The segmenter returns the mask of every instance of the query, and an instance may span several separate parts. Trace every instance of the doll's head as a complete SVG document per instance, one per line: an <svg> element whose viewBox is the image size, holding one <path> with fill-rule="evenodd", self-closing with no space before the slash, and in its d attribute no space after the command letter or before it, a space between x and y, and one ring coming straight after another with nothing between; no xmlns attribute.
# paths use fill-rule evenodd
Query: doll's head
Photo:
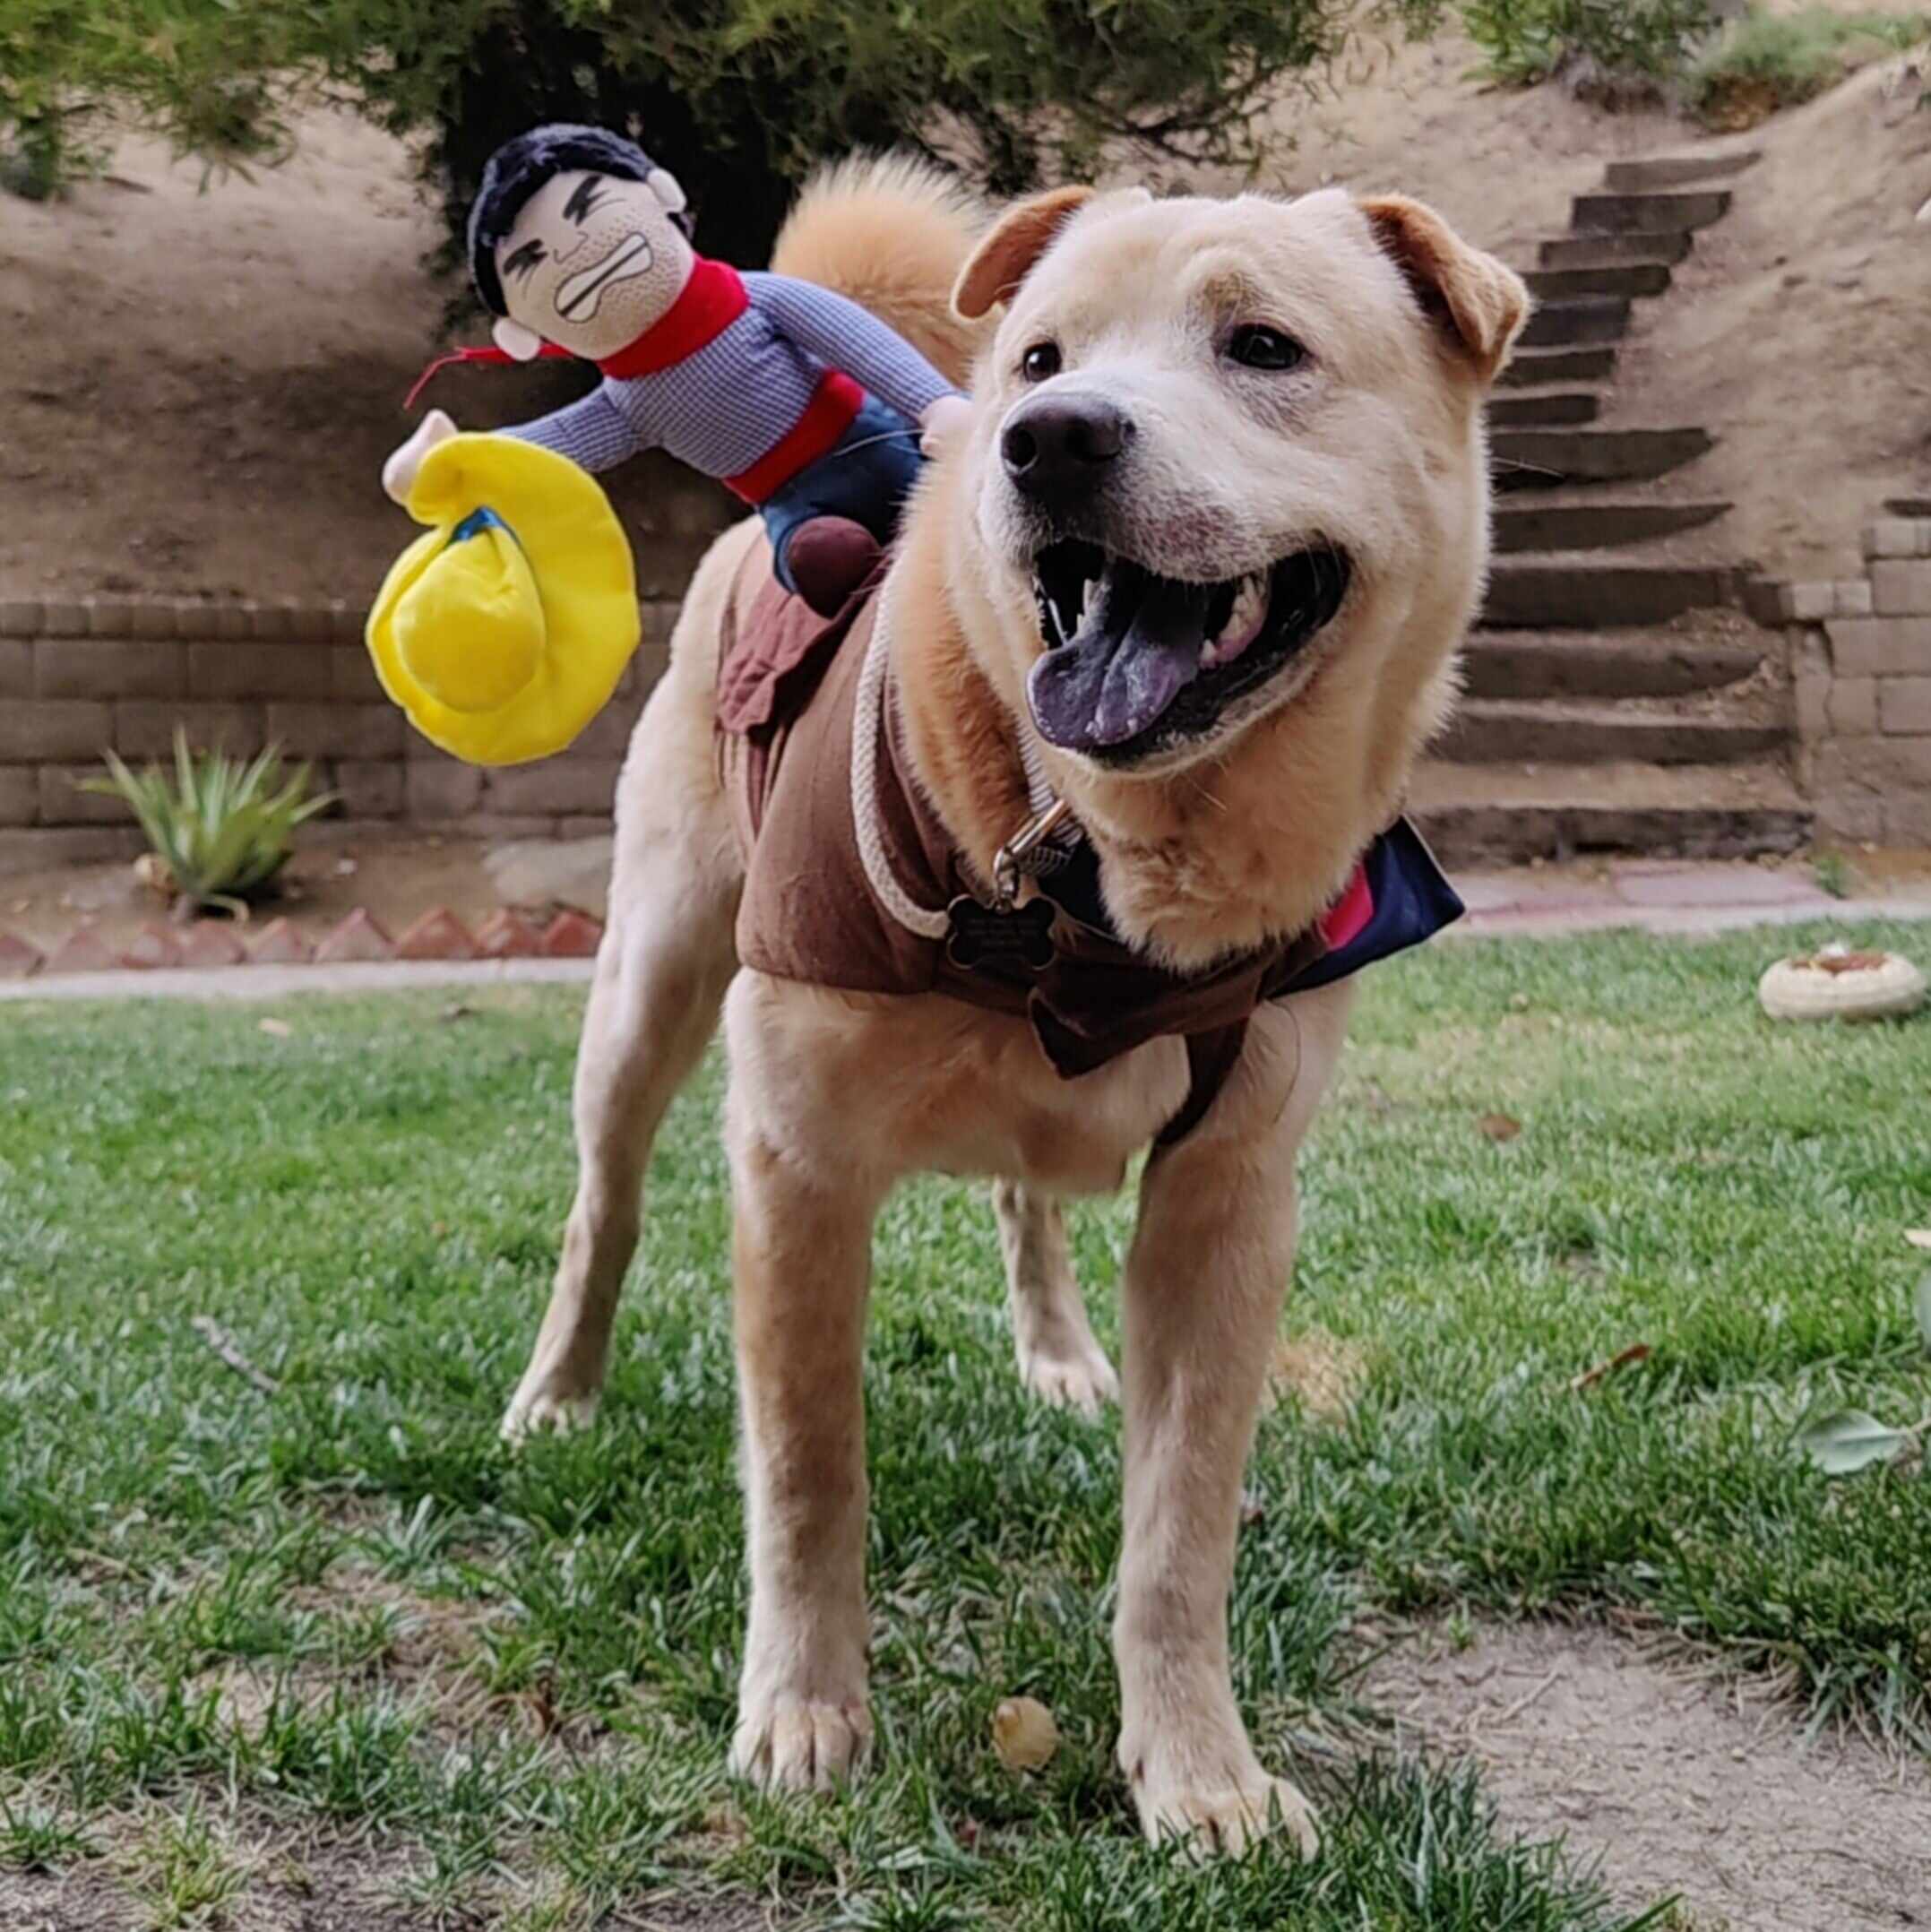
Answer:
<svg viewBox="0 0 1931 1932"><path fill-rule="evenodd" d="M540 338L587 360L608 357L626 347L668 311L689 279L694 259L681 188L635 144L602 129L558 124L536 128L499 148L487 162L468 224L471 275L483 302L499 319L494 332L500 346L522 360L537 352Z"/></svg>

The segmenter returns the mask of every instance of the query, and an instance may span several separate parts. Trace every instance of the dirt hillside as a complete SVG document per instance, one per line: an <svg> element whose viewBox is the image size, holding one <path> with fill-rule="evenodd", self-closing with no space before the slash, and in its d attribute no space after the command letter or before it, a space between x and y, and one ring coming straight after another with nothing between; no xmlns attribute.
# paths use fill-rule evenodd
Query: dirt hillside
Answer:
<svg viewBox="0 0 1931 1932"><path fill-rule="evenodd" d="M1689 476L1737 506L1719 528L1740 554L1760 559L1775 575L1796 578L1845 574L1858 555L1858 531L1885 497L1931 496L1931 221L1913 219L1931 194L1931 108L1915 108L1916 90L1897 91L1895 63L1871 65L1830 93L1778 116L1743 139L1763 149L1763 161L1738 179L1732 211L1700 243L1624 355L1610 422L1704 422L1720 440Z"/></svg>
<svg viewBox="0 0 1931 1932"><path fill-rule="evenodd" d="M1737 180L1730 215L1701 237L1664 301L1640 304L1609 393L1606 427L1703 424L1720 438L1715 451L1677 479L1685 493L1727 497L1737 506L1711 534L1728 554L1788 578L1849 574L1857 559L1860 529L1885 496L1931 496L1931 221L1913 219L1931 194L1931 116L1901 60L1875 58L1836 89L1741 134L1714 138L1663 108L1605 114L1553 83L1523 92L1498 92L1470 78L1476 50L1451 35L1425 45L1365 54L1355 73L1338 74L1332 96L1292 105L1281 116L1296 144L1278 163L1276 185L1294 193L1332 181L1364 190L1397 187L1430 199L1466 233L1522 265L1532 263L1533 242L1566 228L1572 194L1599 187L1604 161L1651 154L1760 149L1763 160Z"/></svg>
<svg viewBox="0 0 1931 1932"><path fill-rule="evenodd" d="M48 206L0 195L0 318L13 341L0 379L0 595L114 591L363 597L410 531L375 484L381 459L408 429L401 396L435 347L448 291L423 266L436 230L398 145L344 114L323 114L304 125L298 156L284 168L203 186L199 168L141 139L124 142L105 177ZM1688 478L1737 502L1725 540L1780 575L1849 568L1860 526L1883 496L1931 493L1931 360L1924 353L1931 229L1912 217L1931 191L1931 112L1912 113L1882 66L1742 138L1766 157L1740 184L1737 208L1679 273L1678 292L1640 321L1612 396L1614 422L1705 422L1722 441ZM1521 262L1535 238L1563 227L1570 194L1596 184L1605 159L1686 149L1706 138L1662 109L1607 115L1556 86L1497 92L1470 78L1475 50L1453 35L1424 46L1366 49L1319 90L1280 110L1281 147L1263 185L1292 192L1331 182L1421 193L1471 236ZM670 466L641 463L616 484L647 578L669 586L720 512L720 498ZM567 394L553 372L449 371L435 395L467 427L516 419Z"/></svg>
<svg viewBox="0 0 1931 1932"><path fill-rule="evenodd" d="M297 155L284 167L203 185L202 168L147 139L124 141L104 177L49 204L0 194L0 323L11 344L0 378L0 594L108 592L366 598L416 528L379 491L381 460L409 430L401 399L435 349L449 289L423 265L440 237L401 145L349 115L327 111L302 124ZM617 493L645 564L654 547L672 564L690 556L692 530L714 525L717 500L673 469L638 464ZM439 376L434 397L468 427L516 419L565 399L572 378L551 371L454 371Z"/></svg>

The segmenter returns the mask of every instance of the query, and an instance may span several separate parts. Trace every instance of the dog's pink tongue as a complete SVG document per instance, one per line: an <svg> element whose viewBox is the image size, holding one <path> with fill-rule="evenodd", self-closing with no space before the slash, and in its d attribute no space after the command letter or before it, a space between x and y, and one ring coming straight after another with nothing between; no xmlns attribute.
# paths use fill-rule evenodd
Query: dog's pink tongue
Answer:
<svg viewBox="0 0 1931 1932"><path fill-rule="evenodd" d="M1203 646L1207 593L1202 587L1160 582L1122 587L1108 575L1078 634L1036 661L1029 678L1028 697L1036 724L1046 740L1065 749L1089 752L1125 742L1151 728L1198 674Z"/></svg>

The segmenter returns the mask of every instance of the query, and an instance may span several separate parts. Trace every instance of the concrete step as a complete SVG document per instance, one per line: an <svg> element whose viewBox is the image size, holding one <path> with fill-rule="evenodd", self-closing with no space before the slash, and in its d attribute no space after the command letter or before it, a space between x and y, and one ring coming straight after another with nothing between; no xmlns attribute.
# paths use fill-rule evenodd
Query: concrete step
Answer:
<svg viewBox="0 0 1931 1932"><path fill-rule="evenodd" d="M1612 347L1582 347L1516 352L1498 379L1502 387L1539 386L1556 383L1603 380L1613 375L1617 351Z"/></svg>
<svg viewBox="0 0 1931 1932"><path fill-rule="evenodd" d="M1410 790L1409 807L1440 859L1451 868L1600 853L1641 853L1686 858L1728 858L1799 850L1812 840L1812 818L1781 765L1774 761L1717 767L1660 767L1646 764L1465 766L1424 761Z"/></svg>
<svg viewBox="0 0 1931 1932"><path fill-rule="evenodd" d="M1644 480L1666 474L1700 457L1712 446L1713 439L1700 427L1665 429L1504 429L1491 436L1491 453L1496 487L1503 490L1556 487L1576 483Z"/></svg>
<svg viewBox="0 0 1931 1932"><path fill-rule="evenodd" d="M1724 154L1663 156L1611 162L1605 168L1604 185L1609 191L1620 194L1638 194L1668 190L1692 184L1729 178L1754 166L1761 157L1761 150L1741 150Z"/></svg>
<svg viewBox="0 0 1931 1932"><path fill-rule="evenodd" d="M1721 501L1677 503L1547 505L1533 500L1499 504L1494 514L1494 542L1498 555L1541 550L1587 550L1651 540L1708 524L1732 506Z"/></svg>
<svg viewBox="0 0 1931 1932"><path fill-rule="evenodd" d="M1626 332L1631 306L1627 298L1587 297L1575 299L1544 303L1534 311L1518 340L1524 349L1599 343L1618 341Z"/></svg>
<svg viewBox="0 0 1931 1932"><path fill-rule="evenodd" d="M1488 403L1487 418L1492 427L1545 427L1577 425L1595 421L1599 411L1600 399L1595 392L1584 391L1547 391L1496 397Z"/></svg>
<svg viewBox="0 0 1931 1932"><path fill-rule="evenodd" d="M1634 627L1665 623L1687 612L1734 604L1737 597L1736 573L1728 569L1667 565L1582 564L1504 561L1494 565L1479 623L1499 628L1582 628Z"/></svg>
<svg viewBox="0 0 1931 1932"><path fill-rule="evenodd" d="M1571 227L1575 233L1677 233L1702 229L1721 219L1730 206L1731 194L1727 189L1686 193L1592 194L1573 197Z"/></svg>
<svg viewBox="0 0 1931 1932"><path fill-rule="evenodd" d="M1686 231L1676 232L1589 235L1547 239L1539 243L1539 264L1545 269L1594 268L1633 263L1680 263L1691 252L1694 237Z"/></svg>
<svg viewBox="0 0 1931 1932"><path fill-rule="evenodd" d="M1737 716L1709 705L1687 712L1669 700L1482 700L1464 702L1430 750L1444 763L1465 764L1513 763L1523 761L1577 765L1622 762L1674 765L1718 765L1763 759L1787 748L1792 736L1787 720L1761 713L1763 707L1739 705Z"/></svg>
<svg viewBox="0 0 1931 1932"><path fill-rule="evenodd" d="M1670 287L1671 267L1659 262L1634 262L1605 265L1542 268L1527 271L1523 278L1532 293L1542 302L1561 301L1592 296L1645 298L1661 295Z"/></svg>
<svg viewBox="0 0 1931 1932"><path fill-rule="evenodd" d="M1462 653L1463 687L1469 699L1522 700L1672 698L1735 687L1756 674L1764 662L1763 651L1728 638L1663 629L1607 632L1541 632L1493 629L1473 632Z"/></svg>

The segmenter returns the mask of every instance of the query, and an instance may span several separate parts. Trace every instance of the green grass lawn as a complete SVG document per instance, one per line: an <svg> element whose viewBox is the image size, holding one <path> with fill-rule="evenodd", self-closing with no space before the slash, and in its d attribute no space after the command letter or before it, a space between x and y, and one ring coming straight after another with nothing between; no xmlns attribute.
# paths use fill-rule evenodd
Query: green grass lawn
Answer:
<svg viewBox="0 0 1931 1932"><path fill-rule="evenodd" d="M1907 1467L1827 1482L1790 1445L1806 1414L1847 1403L1903 1425L1931 1413L1931 1361L1912 1322L1910 1227L1931 1223L1931 1021L1874 1030L1774 1030L1754 1012L1754 973L1802 936L1753 934L1689 945L1618 935L1571 942L1444 944L1371 975L1341 1079L1305 1160L1305 1242L1288 1323L1357 1343L1370 1370L1351 1421L1316 1427L1289 1402L1263 1426L1233 1608L1237 1683L1263 1747L1322 1798L1328 1848L1305 1867L1270 1849L1222 1867L1140 1845L1109 1755L1116 1705L1106 1633L1118 1517L1118 1434L1034 1405L1013 1373L991 1212L978 1188L933 1181L901 1193L882 1220L869 1368L877 1772L838 1802L764 1802L723 1778L743 1600L716 1066L679 1102L657 1151L649 1226L597 1430L508 1453L495 1433L542 1307L573 1179L567 1094L580 996L551 988L288 1004L267 1032L258 1007L9 1007L0 1013L0 1900L93 1899L101 1923L352 1926L758 1925L770 1901L807 1923L878 1928L1278 1928L1596 1932L1635 1924L1651 1902L1604 1900L1552 1850L1509 1843L1455 1767L1386 1759L1352 1687L1364 1614L1623 1605L1790 1685L1792 1718L1857 1712L1924 1749L1931 1671L1931 1480ZM1040 1777L1015 1780L987 1745L993 1705L1022 1691L1055 1710L1066 1743ZM1079 1208L1075 1246L1108 1345L1129 1202ZM210 1317L277 1387L265 1394L211 1350L194 1320ZM1571 1378L1636 1342L1654 1352L1580 1394Z"/></svg>

